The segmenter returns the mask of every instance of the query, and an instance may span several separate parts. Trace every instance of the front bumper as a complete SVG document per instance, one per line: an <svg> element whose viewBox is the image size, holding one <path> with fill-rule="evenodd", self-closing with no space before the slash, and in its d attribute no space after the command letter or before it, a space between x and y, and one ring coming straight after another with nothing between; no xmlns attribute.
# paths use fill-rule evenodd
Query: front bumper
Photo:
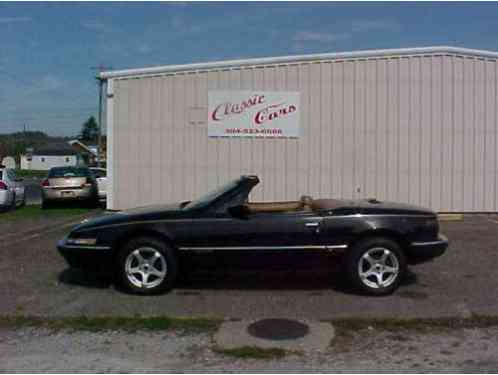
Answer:
<svg viewBox="0 0 498 375"><path fill-rule="evenodd" d="M413 260L418 261L422 261L431 259L442 255L446 250L449 244L447 237L442 234L438 234L438 239L433 241L417 242L412 242L407 250L408 256Z"/></svg>
<svg viewBox="0 0 498 375"><path fill-rule="evenodd" d="M113 258L111 247L107 246L91 245L73 245L67 243L67 237L57 243L57 249L66 261L70 267L96 271L111 271Z"/></svg>

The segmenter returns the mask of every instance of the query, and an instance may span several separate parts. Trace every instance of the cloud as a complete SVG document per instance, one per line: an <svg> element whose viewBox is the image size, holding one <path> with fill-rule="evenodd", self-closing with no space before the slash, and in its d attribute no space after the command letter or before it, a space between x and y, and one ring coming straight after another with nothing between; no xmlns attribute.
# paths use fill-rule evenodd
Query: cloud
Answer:
<svg viewBox="0 0 498 375"><path fill-rule="evenodd" d="M92 31L102 33L110 33L118 31L118 29L117 28L113 26L98 20L89 20L81 22L81 26L86 29Z"/></svg>
<svg viewBox="0 0 498 375"><path fill-rule="evenodd" d="M178 16L174 16L171 20L170 24L174 31L179 32L185 34L198 33L202 31L202 29L199 25L192 22L188 22L184 17Z"/></svg>
<svg viewBox="0 0 498 375"><path fill-rule="evenodd" d="M295 34L293 38L293 42L310 42L325 43L330 44L342 40L348 39L352 36L348 33L329 33L309 31L300 31Z"/></svg>
<svg viewBox="0 0 498 375"><path fill-rule="evenodd" d="M50 91L57 90L64 86L64 82L59 78L53 75L49 74L42 77L39 82L39 90L46 91L44 90Z"/></svg>
<svg viewBox="0 0 498 375"><path fill-rule="evenodd" d="M152 48L149 44L143 43L138 46L138 52L142 54L150 54L148 53L152 52Z"/></svg>
<svg viewBox="0 0 498 375"><path fill-rule="evenodd" d="M380 19L376 20L352 20L352 32L366 32L378 30L391 31L399 31L401 27L397 21L388 19Z"/></svg>
<svg viewBox="0 0 498 375"><path fill-rule="evenodd" d="M292 39L293 41L292 50L298 52L303 50L307 47L311 45L315 46L319 44L323 46L329 46L337 43L351 38L351 33L346 32L340 33L319 32L311 31L299 31L294 35Z"/></svg>
<svg viewBox="0 0 498 375"><path fill-rule="evenodd" d="M22 17L0 17L0 24L6 24L22 22L31 22L33 18L24 16Z"/></svg>

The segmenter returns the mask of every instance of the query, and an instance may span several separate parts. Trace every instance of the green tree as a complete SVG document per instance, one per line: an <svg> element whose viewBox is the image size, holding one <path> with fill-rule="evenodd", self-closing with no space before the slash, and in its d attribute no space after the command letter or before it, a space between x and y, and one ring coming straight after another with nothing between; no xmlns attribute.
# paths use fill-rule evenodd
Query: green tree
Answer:
<svg viewBox="0 0 498 375"><path fill-rule="evenodd" d="M94 117L92 116L82 125L82 129L79 138L82 141L91 142L95 143L98 139L98 126L96 121Z"/></svg>

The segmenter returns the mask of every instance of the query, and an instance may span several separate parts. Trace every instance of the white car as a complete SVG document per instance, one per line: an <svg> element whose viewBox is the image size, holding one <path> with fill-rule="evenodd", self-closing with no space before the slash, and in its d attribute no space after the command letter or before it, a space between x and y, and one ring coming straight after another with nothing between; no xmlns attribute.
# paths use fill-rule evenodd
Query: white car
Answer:
<svg viewBox="0 0 498 375"><path fill-rule="evenodd" d="M101 200L106 199L106 190L107 184L106 169L102 168L92 167L90 169L94 175L97 181L98 187L98 191L99 199Z"/></svg>
<svg viewBox="0 0 498 375"><path fill-rule="evenodd" d="M22 178L18 178L15 173L13 169L0 166L0 208L5 209L14 208L25 204L25 189Z"/></svg>

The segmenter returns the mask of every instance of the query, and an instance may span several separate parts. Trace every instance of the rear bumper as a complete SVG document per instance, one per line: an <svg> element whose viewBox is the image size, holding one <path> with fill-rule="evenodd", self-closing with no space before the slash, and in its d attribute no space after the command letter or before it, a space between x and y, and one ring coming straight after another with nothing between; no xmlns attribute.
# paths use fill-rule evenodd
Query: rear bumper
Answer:
<svg viewBox="0 0 498 375"><path fill-rule="evenodd" d="M447 237L442 234L438 234L438 239L433 241L419 242L412 242L407 251L409 257L414 261L418 262L428 260L440 256L445 252L448 247L449 243Z"/></svg>
<svg viewBox="0 0 498 375"><path fill-rule="evenodd" d="M43 199L46 200L55 201L78 200L87 200L95 198L95 191L90 187L84 187L86 188L74 189L64 189L44 188L42 189Z"/></svg>
<svg viewBox="0 0 498 375"><path fill-rule="evenodd" d="M12 192L7 190L0 190L0 207L3 208L7 208L11 206L12 204Z"/></svg>
<svg viewBox="0 0 498 375"><path fill-rule="evenodd" d="M107 246L91 246L71 245L67 244L67 239L62 239L57 244L57 249L66 261L70 267L83 269L93 271L97 271L110 272L112 269L112 261L113 259L111 247Z"/></svg>

